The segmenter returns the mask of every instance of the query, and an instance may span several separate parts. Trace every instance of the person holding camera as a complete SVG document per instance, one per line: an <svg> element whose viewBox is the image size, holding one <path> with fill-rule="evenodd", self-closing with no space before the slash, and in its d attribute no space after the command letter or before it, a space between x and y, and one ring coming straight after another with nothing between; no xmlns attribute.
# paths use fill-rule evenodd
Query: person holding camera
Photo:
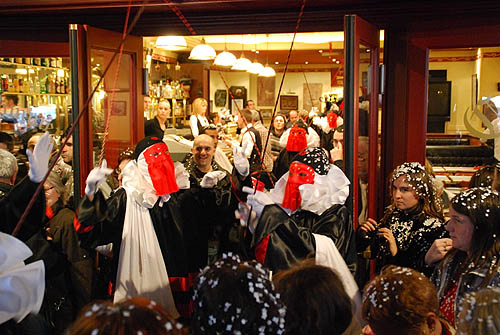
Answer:
<svg viewBox="0 0 500 335"><path fill-rule="evenodd" d="M441 203L432 182L432 177L420 163L413 162L400 165L393 171L390 180L390 191L392 203L387 209L382 219L378 222L370 217L358 227L357 236L358 251L363 251L370 245L371 258L377 259L377 273L385 265L390 264L412 268L430 276L433 269L426 265L425 260L426 253L436 239L445 237L446 233Z"/></svg>

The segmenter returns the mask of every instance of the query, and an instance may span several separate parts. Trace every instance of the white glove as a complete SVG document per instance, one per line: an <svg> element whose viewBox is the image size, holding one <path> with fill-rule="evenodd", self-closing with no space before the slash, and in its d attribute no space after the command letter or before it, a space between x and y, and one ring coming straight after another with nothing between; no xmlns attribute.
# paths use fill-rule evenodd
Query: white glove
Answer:
<svg viewBox="0 0 500 335"><path fill-rule="evenodd" d="M250 215L250 207L245 203L239 203L238 206L238 210L235 211L235 217L240 220L240 224L245 227L246 226L248 226L251 233L254 233L256 227L258 223L258 217L256 213L252 210Z"/></svg>
<svg viewBox="0 0 500 335"><path fill-rule="evenodd" d="M233 161L236 169L241 176L245 177L249 175L250 171L250 167L248 159L245 154L247 147L250 143L248 141L243 147L243 148L237 145L233 146Z"/></svg>
<svg viewBox="0 0 500 335"><path fill-rule="evenodd" d="M113 169L107 168L107 163L105 159L104 159L101 167L97 167L92 170L87 177L86 181L85 194L90 197L94 195L99 185L106 180L106 177L113 172Z"/></svg>
<svg viewBox="0 0 500 335"><path fill-rule="evenodd" d="M312 124L317 126L321 126L321 118L318 116L314 116L312 120Z"/></svg>
<svg viewBox="0 0 500 335"><path fill-rule="evenodd" d="M215 187L218 183L220 181L225 178L226 174L224 171L212 171L205 174L200 184L201 188L211 188Z"/></svg>
<svg viewBox="0 0 500 335"><path fill-rule="evenodd" d="M243 187L242 191L249 194L247 197L247 205L252 207L252 211L255 212L258 217L260 217L264 208L266 205L270 205L275 203L269 196L266 192L256 191L254 195L254 189L253 189L249 187Z"/></svg>
<svg viewBox="0 0 500 335"><path fill-rule="evenodd" d="M174 162L175 172L176 182L180 190L181 189L189 189L190 187L189 174L182 163L178 162Z"/></svg>
<svg viewBox="0 0 500 335"><path fill-rule="evenodd" d="M29 177L32 182L39 183L41 182L47 173L50 156L52 150L53 144L50 137L49 133L46 132L43 136L41 136L34 149L32 153L30 149L26 150L26 154L28 158L29 162Z"/></svg>

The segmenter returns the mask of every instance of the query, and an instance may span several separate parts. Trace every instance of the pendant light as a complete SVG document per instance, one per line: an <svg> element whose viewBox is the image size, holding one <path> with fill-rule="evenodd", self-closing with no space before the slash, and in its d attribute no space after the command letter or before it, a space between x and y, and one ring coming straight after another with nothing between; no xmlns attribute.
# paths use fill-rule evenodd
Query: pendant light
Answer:
<svg viewBox="0 0 500 335"><path fill-rule="evenodd" d="M247 68L247 72L254 74L259 74L264 68L264 66L256 60ZM257 54L256 38L254 34L254 40L255 50Z"/></svg>
<svg viewBox="0 0 500 335"><path fill-rule="evenodd" d="M246 71L251 64L252 63L249 59L245 58L244 54L244 50L243 35L242 36L242 52L240 58L237 59L235 63L232 67L231 70L242 71Z"/></svg>
<svg viewBox="0 0 500 335"><path fill-rule="evenodd" d="M192 49L189 58L191 60L214 60L216 57L216 53L214 49L210 46L205 43L205 39L203 38L202 37L200 44L196 46L196 47Z"/></svg>
<svg viewBox="0 0 500 335"><path fill-rule="evenodd" d="M266 35L267 43L267 47L266 64L264 68L258 75L260 77L272 77L276 76L276 74L275 70L271 67L270 67L268 63L269 53L269 35Z"/></svg>
<svg viewBox="0 0 500 335"><path fill-rule="evenodd" d="M182 36L160 36L156 41L156 47L159 48L173 51L177 51L182 50L187 48L187 43L184 37Z"/></svg>
<svg viewBox="0 0 500 335"><path fill-rule="evenodd" d="M236 58L232 53L227 51L226 36L224 36L225 47L223 52L219 53L215 59L214 64L214 65L224 67L232 67L235 63L237 59Z"/></svg>

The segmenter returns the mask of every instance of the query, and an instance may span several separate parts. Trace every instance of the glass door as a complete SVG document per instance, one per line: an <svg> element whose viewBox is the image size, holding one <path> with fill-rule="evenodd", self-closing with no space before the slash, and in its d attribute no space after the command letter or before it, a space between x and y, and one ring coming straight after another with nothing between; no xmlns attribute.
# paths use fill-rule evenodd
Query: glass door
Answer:
<svg viewBox="0 0 500 335"><path fill-rule="evenodd" d="M72 79L76 82L78 90L73 90L75 94L72 98L73 104L73 117L76 118L79 110L84 113L78 125L78 129L74 134L74 150L75 162L80 168L80 176L75 175L75 195L83 193L86 177L92 168L98 164L102 149L104 146L104 157L107 161L108 167L116 168L118 155L125 149L136 144L144 135L143 97L141 92L142 82L143 47L142 37L133 36L129 35L123 45L122 53L114 54L120 45L122 34L95 28L84 25L70 25L70 44L73 60L73 65L77 70ZM81 110L95 89L95 93L91 98L87 108ZM110 62L112 62L108 71L104 73ZM80 184L76 185L77 178Z"/></svg>
<svg viewBox="0 0 500 335"><path fill-rule="evenodd" d="M344 133L345 139L344 166L347 177L351 180L351 194L349 206L352 211L354 226L370 217L375 218L377 211L377 195L382 192L376 192L379 188L378 179L380 157L379 131L378 120L380 111L379 104L379 66L380 32L378 28L355 15L347 15L344 22L345 26L345 69L344 92L344 112L345 122Z"/></svg>

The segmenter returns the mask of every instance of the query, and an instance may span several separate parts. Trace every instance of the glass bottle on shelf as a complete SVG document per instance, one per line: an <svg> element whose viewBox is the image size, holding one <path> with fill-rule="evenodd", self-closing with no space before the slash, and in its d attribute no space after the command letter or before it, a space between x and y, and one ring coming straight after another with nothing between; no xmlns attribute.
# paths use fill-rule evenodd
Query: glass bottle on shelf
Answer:
<svg viewBox="0 0 500 335"><path fill-rule="evenodd" d="M41 66L41 58L34 58L34 65Z"/></svg>
<svg viewBox="0 0 500 335"><path fill-rule="evenodd" d="M12 80L11 78L12 84L12 92L19 92L19 81L17 77L18 76L13 76Z"/></svg>
<svg viewBox="0 0 500 335"><path fill-rule="evenodd" d="M44 67L48 66L47 61L47 59L45 58L41 58L41 62L40 65L42 66L46 66Z"/></svg>
<svg viewBox="0 0 500 335"><path fill-rule="evenodd" d="M34 78L34 93L36 94L40 94L41 92L41 90L40 79L38 75L38 71L37 71Z"/></svg>

